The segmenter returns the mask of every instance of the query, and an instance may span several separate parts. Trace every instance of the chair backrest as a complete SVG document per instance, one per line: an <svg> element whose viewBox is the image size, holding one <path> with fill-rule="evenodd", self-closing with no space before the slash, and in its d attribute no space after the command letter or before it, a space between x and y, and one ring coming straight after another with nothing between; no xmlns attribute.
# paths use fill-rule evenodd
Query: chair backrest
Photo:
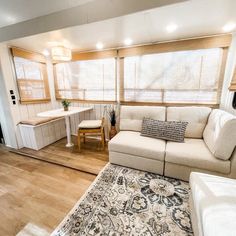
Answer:
<svg viewBox="0 0 236 236"><path fill-rule="evenodd" d="M166 117L166 108L161 106L121 106L120 111L120 130L141 131L143 118L145 117L163 121L165 121Z"/></svg>

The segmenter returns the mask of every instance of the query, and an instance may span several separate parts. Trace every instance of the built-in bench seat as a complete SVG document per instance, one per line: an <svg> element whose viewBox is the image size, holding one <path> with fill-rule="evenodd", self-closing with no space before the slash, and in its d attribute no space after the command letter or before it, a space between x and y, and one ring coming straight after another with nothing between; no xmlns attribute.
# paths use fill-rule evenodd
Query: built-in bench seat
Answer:
<svg viewBox="0 0 236 236"><path fill-rule="evenodd" d="M60 118L46 117L34 117L27 120L23 120L17 125L19 126L22 139L23 147L26 147L31 149L38 150L61 139L62 138L66 137L66 135L65 122L64 117Z"/></svg>
<svg viewBox="0 0 236 236"><path fill-rule="evenodd" d="M23 124L35 126L42 124L44 124L53 120L55 120L59 118L57 117L33 117L25 120L21 120L19 123L19 124Z"/></svg>

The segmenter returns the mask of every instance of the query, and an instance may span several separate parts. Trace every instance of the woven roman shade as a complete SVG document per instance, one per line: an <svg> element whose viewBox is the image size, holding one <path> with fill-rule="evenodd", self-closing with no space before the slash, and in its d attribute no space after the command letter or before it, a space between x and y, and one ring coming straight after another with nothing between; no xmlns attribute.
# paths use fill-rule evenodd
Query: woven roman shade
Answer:
<svg viewBox="0 0 236 236"><path fill-rule="evenodd" d="M117 50L109 50L105 51L98 52L78 53L73 53L71 62L62 63L58 63L54 65L55 86L57 99L69 99L78 101L105 102L115 102L117 99L117 83L116 76L117 72L116 65Z"/></svg>
<svg viewBox="0 0 236 236"><path fill-rule="evenodd" d="M16 48L11 48L15 70L16 76L16 80L20 97L20 102L25 104L30 103L40 103L50 101L50 94L49 89L47 72L46 63L44 56L38 53L30 52L22 49Z"/></svg>

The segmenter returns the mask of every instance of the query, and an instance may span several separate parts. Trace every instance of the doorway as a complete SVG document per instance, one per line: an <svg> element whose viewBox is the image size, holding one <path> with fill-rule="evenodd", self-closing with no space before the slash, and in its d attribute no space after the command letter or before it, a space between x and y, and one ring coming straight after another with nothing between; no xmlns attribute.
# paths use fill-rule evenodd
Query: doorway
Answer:
<svg viewBox="0 0 236 236"><path fill-rule="evenodd" d="M3 144L5 143L4 140L3 134L1 126L1 123L0 125L0 143Z"/></svg>

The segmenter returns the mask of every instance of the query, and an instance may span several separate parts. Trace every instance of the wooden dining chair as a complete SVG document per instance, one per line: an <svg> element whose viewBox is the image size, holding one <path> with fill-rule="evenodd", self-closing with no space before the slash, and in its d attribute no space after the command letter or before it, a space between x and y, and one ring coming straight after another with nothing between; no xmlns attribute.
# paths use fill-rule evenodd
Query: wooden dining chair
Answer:
<svg viewBox="0 0 236 236"><path fill-rule="evenodd" d="M101 136L101 145L103 150L104 150L106 141L105 138L105 130L104 125L105 121L104 117L100 120L83 120L78 126L78 146L79 152L81 149L81 139L82 137L84 144L86 141L86 134L92 135Z"/></svg>

